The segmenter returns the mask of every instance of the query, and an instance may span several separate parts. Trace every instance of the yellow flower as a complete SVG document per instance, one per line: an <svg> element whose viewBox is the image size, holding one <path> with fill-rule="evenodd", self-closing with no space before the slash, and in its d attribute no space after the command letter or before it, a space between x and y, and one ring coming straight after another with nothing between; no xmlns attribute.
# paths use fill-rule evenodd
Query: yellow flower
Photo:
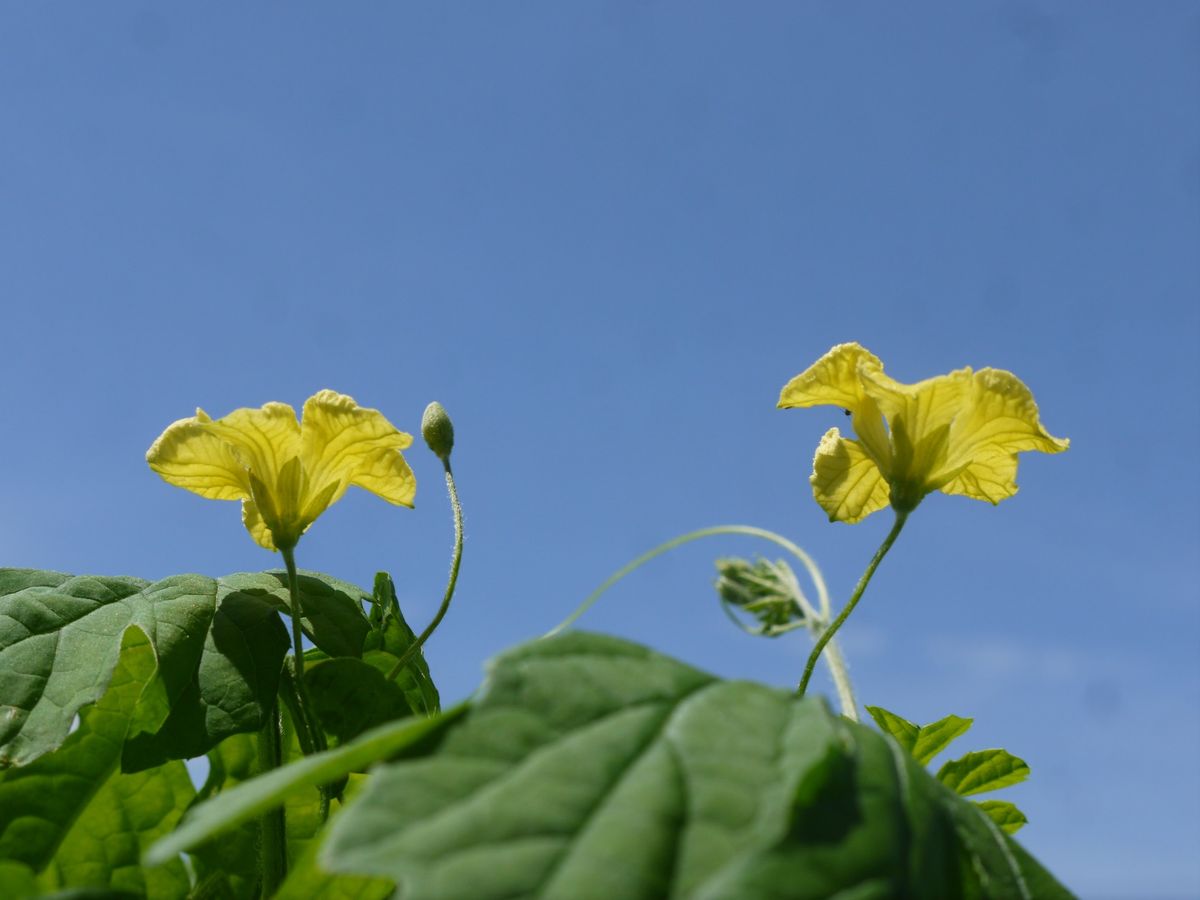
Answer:
<svg viewBox="0 0 1200 900"><path fill-rule="evenodd" d="M178 420L169 426L147 451L147 462L165 481L211 499L242 501L243 522L253 538L267 550L290 550L315 519L344 494L349 485L358 485L394 504L411 507L415 492L415 477L399 451L410 446L413 437L397 430L379 411L359 407L351 397L323 389L305 402L301 423L290 405L271 401L259 409L241 408L216 421L199 408L194 417Z"/></svg>
<svg viewBox="0 0 1200 900"><path fill-rule="evenodd" d="M1016 493L1017 453L1034 450L1055 454L1068 448L1069 441L1051 436L1039 422L1037 406L1029 389L1010 372L988 368L974 372L965 368L908 386L885 375L880 360L855 342L836 346L782 389L778 407L790 408L834 405L849 412L857 440L844 438L836 427L825 433L816 452L811 482L816 500L833 520L854 523L889 504L904 514L915 508L926 494L938 490L995 503Z"/></svg>

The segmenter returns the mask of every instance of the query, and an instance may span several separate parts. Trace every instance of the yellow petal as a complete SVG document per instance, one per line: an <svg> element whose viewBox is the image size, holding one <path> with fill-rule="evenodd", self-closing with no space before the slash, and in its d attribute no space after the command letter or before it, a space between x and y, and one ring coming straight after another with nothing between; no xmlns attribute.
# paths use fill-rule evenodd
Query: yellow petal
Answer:
<svg viewBox="0 0 1200 900"><path fill-rule="evenodd" d="M243 500L242 511L243 523L254 540L262 547L273 552L277 549L271 532L262 517L256 503L252 500Z"/></svg>
<svg viewBox="0 0 1200 900"><path fill-rule="evenodd" d="M147 463L166 481L210 499L233 500L249 497L250 492L244 467L228 444L209 430L208 417L199 409L196 417L178 420L170 425L151 446L146 455Z"/></svg>
<svg viewBox="0 0 1200 900"><path fill-rule="evenodd" d="M851 412L853 427L864 448L882 470L890 469L891 451L883 417L876 403L864 390L864 373L882 372L882 364L879 359L857 343L838 344L804 372L790 380L782 389L778 408L804 408L822 405L838 406Z"/></svg>
<svg viewBox="0 0 1200 900"><path fill-rule="evenodd" d="M400 452L412 443L411 435L398 431L378 410L359 407L351 397L324 389L311 397L304 405L301 433L301 457L310 479L310 491L321 495L336 483L326 506L336 502L350 484L359 485L393 504L411 506L415 495L415 478Z"/></svg>
<svg viewBox="0 0 1200 900"><path fill-rule="evenodd" d="M896 381L879 370L863 369L864 392L874 400L894 431L896 422L901 420L916 457L922 454L922 447L931 437L938 441L937 432L950 424L963 408L969 393L971 381L971 370L966 368L909 385Z"/></svg>
<svg viewBox="0 0 1200 900"><path fill-rule="evenodd" d="M207 429L230 445L244 467L250 469L268 489L274 489L281 469L300 453L300 428L293 408L285 403L271 402L259 408L240 408L221 418L207 423Z"/></svg>
<svg viewBox="0 0 1200 900"><path fill-rule="evenodd" d="M841 437L838 429L833 428L826 433L819 444L814 460L814 470L810 479L815 499L832 520L854 523L889 504L889 486L875 463L858 442Z"/></svg>
<svg viewBox="0 0 1200 900"><path fill-rule="evenodd" d="M996 504L1003 500L1016 494L1018 490L1015 480L1018 459L1016 454L1008 454L1001 452L977 458L963 469L941 488L942 492L953 495L960 495Z"/></svg>
<svg viewBox="0 0 1200 900"><path fill-rule="evenodd" d="M1013 373L989 368L976 372L968 388L967 403L962 413L955 419L951 430L946 468L951 470L976 464L1003 467L1008 464L995 462L1000 457L1033 450L1050 453L1062 452L1068 448L1069 441L1051 436L1040 423L1037 405L1029 389ZM1012 465L1015 475L1015 459Z"/></svg>
<svg viewBox="0 0 1200 900"><path fill-rule="evenodd" d="M863 386L859 371L860 363L865 363L868 368L881 369L882 365L878 358L857 343L846 343L835 346L805 371L791 379L781 390L778 408L804 408L822 405L832 405L854 411L863 397Z"/></svg>

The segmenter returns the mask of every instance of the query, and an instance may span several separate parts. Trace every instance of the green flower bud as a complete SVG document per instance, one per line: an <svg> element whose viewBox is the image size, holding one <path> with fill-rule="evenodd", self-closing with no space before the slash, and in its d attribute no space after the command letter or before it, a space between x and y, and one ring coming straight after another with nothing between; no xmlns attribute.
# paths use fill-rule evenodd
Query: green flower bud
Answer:
<svg viewBox="0 0 1200 900"><path fill-rule="evenodd" d="M444 462L448 461L454 445L454 430L452 422L443 406L435 400L429 404L424 412L421 425L422 435L430 450Z"/></svg>
<svg viewBox="0 0 1200 900"><path fill-rule="evenodd" d="M715 561L719 576L714 585L722 602L754 617L760 624L757 633L767 636L782 634L791 625L804 619L803 610L794 598L790 584L795 580L788 566L782 561L773 563L760 558L753 563L739 558L724 558Z"/></svg>

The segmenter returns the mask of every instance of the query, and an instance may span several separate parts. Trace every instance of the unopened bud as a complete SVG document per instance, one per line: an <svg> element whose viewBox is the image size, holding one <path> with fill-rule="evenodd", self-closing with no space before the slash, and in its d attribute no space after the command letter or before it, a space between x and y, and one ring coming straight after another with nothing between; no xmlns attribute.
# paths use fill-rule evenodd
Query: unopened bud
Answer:
<svg viewBox="0 0 1200 900"><path fill-rule="evenodd" d="M454 430L453 425L443 406L435 400L428 405L423 415L421 426L422 435L430 450L444 462L448 461L454 445Z"/></svg>
<svg viewBox="0 0 1200 900"><path fill-rule="evenodd" d="M714 585L721 600L726 604L754 617L760 624L757 633L767 636L774 636L782 633L794 624L804 620L803 610L792 595L791 583L795 581L789 567L783 561L772 563L761 558L753 563L739 558L724 558L715 561L719 576Z"/></svg>

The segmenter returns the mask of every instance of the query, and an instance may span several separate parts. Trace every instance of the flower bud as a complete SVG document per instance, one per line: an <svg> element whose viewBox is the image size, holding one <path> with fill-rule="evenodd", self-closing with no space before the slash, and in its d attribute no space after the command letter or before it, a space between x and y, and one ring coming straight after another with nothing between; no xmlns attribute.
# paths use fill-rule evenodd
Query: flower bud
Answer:
<svg viewBox="0 0 1200 900"><path fill-rule="evenodd" d="M760 624L756 632L767 637L781 634L791 625L804 619L803 610L793 597L789 582L795 582L788 566L781 561L774 564L761 558L753 563L739 558L724 558L715 561L719 576L714 585L720 598L727 606L736 608L758 620Z"/></svg>
<svg viewBox="0 0 1200 900"><path fill-rule="evenodd" d="M453 425L443 406L435 400L428 405L423 415L421 426L422 435L430 450L444 462L448 461L454 445L454 432Z"/></svg>

